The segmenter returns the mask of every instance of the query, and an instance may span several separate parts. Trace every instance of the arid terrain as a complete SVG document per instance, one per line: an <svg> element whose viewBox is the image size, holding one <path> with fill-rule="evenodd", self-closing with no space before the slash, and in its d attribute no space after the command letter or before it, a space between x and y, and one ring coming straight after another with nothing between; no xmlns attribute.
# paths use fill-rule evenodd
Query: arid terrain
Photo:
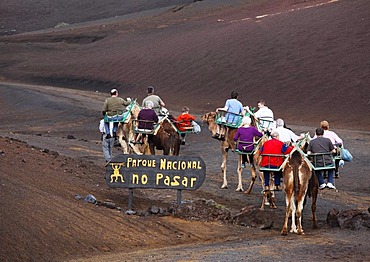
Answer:
<svg viewBox="0 0 370 262"><path fill-rule="evenodd" d="M366 0L284 0L122 1L70 1L66 2L37 0L30 5L19 1L1 1L0 9L0 261L298 261L328 260L349 261L368 261L370 257L368 240L369 220L357 229L345 229L328 225L326 220L329 210L358 210L367 214L370 206L370 118L370 59L370 3ZM232 90L237 90L244 105L255 106L259 99L264 98L277 118L281 117L296 133L313 132L321 120L326 119L354 156L354 160L340 169L341 175L335 182L338 191L320 190L317 209L319 229L312 229L310 206L306 205L303 216L304 236L289 234L285 237L280 235L284 214L284 192L276 192L278 209L258 210L262 200L259 180L250 195L236 192L236 154L230 151L228 166L229 189L221 190L221 153L219 141L212 139L205 124L200 134L187 136L187 145L181 147L180 156L201 156L207 165L206 180L199 190L182 192L183 204L214 203L234 216L244 208L256 209L257 215L274 223L264 231L259 224L246 226L215 219L207 212L190 212L186 215L167 213L175 204L177 192L173 190L138 189L134 191L133 205L136 215L124 214L128 206L128 190L108 188L105 181L105 169L98 126L103 102L112 88L117 88L121 96L143 100L148 85L153 85L173 115L179 114L181 107L187 104L199 122L203 114L223 105ZM96 205L83 200L90 193L99 201ZM250 171L244 170L243 175L245 189L249 183ZM113 155L121 154L121 149L117 145ZM154 215L156 207L165 212Z"/></svg>

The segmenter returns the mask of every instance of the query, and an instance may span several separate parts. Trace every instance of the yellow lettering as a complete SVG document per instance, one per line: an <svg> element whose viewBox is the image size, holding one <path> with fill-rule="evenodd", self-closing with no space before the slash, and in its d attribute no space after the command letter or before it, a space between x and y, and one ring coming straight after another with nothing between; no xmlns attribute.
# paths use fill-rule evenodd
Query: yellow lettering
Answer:
<svg viewBox="0 0 370 262"><path fill-rule="evenodd" d="M171 170L172 168L172 161L168 161L167 164L167 170Z"/></svg>
<svg viewBox="0 0 370 262"><path fill-rule="evenodd" d="M178 162L179 161L177 161L173 163L173 169L176 170L177 170Z"/></svg>
<svg viewBox="0 0 370 262"><path fill-rule="evenodd" d="M181 168L182 170L186 169L186 163L187 162L183 161L181 163Z"/></svg>
<svg viewBox="0 0 370 262"><path fill-rule="evenodd" d="M191 187L194 187L195 185L195 183L197 179L196 177L192 177L191 180Z"/></svg>
<svg viewBox="0 0 370 262"><path fill-rule="evenodd" d="M162 170L166 168L166 159L161 159L160 162L160 169Z"/></svg>
<svg viewBox="0 0 370 262"><path fill-rule="evenodd" d="M132 183L135 184L139 184L139 178L138 174L133 174L132 177Z"/></svg>
<svg viewBox="0 0 370 262"><path fill-rule="evenodd" d="M202 169L201 164L200 160L199 162L198 160L198 165L197 169Z"/></svg>
<svg viewBox="0 0 370 262"><path fill-rule="evenodd" d="M141 182L143 185L147 184L148 180L148 176L145 174L143 174L141 178Z"/></svg>
<svg viewBox="0 0 370 262"><path fill-rule="evenodd" d="M130 167L131 161L132 163L132 158L128 158L127 161L127 167Z"/></svg>
<svg viewBox="0 0 370 262"><path fill-rule="evenodd" d="M159 181L163 178L163 174L161 173L157 173L156 178L156 185L159 185Z"/></svg>
<svg viewBox="0 0 370 262"><path fill-rule="evenodd" d="M182 181L182 185L185 187L188 187L188 178L186 177L184 177Z"/></svg>
<svg viewBox="0 0 370 262"><path fill-rule="evenodd" d="M171 186L179 186L180 185L178 180L180 179L180 176L174 176L173 179L172 183L171 181Z"/></svg>
<svg viewBox="0 0 370 262"><path fill-rule="evenodd" d="M164 180L164 184L167 186L171 185L170 184L170 177L168 176L166 176Z"/></svg>

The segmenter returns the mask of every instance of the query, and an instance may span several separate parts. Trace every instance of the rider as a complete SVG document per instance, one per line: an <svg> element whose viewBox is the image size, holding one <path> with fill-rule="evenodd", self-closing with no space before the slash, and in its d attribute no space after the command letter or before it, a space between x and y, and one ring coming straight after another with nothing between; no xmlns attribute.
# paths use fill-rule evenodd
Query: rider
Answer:
<svg viewBox="0 0 370 262"><path fill-rule="evenodd" d="M118 97L118 93L117 89L113 89L110 91L111 97L107 98L104 103L102 108L102 112L104 116L107 116L110 120L111 118L112 122L105 122L105 133L107 134L107 138L114 137L116 136L117 126L118 128L118 123L113 121L118 120L117 118L116 120L116 115L122 115L126 108L126 106L130 104L131 100L130 98L125 99Z"/></svg>
<svg viewBox="0 0 370 262"><path fill-rule="evenodd" d="M145 102L145 107L142 109L140 111L138 115L138 129L147 130L153 130L154 128L154 123L157 123L158 121L158 117L156 113L153 109L153 102L149 100ZM135 142L137 142L137 136L135 139ZM148 135L151 136L151 135L152 134Z"/></svg>
<svg viewBox="0 0 370 262"><path fill-rule="evenodd" d="M279 134L279 140L290 145L293 141L294 143L304 138L304 135L298 136L291 130L287 128L284 127L284 123L283 119L279 118L276 121L276 129L275 129Z"/></svg>
<svg viewBox="0 0 370 262"><path fill-rule="evenodd" d="M310 141L307 150L307 154L316 153L335 153L335 148L333 144L329 138L324 137L324 129L320 127L316 129L316 138ZM333 168L328 170L328 182L326 185L323 176L323 170L315 171L319 181L319 189L324 189L326 186L330 189L335 189L334 183L333 172ZM316 166L320 167L324 167L324 164L328 165L332 164L331 158L329 155L325 155L323 159L319 157L316 160Z"/></svg>
<svg viewBox="0 0 370 262"><path fill-rule="evenodd" d="M242 151L243 152L252 152L254 149L254 137L261 137L264 135L253 126L251 126L251 118L248 116L244 116L242 120L242 126L238 128L238 129L234 137L234 141L240 140L239 141L238 146L238 150ZM242 165L244 165L248 161L247 156L246 154L242 154ZM251 166L253 163L253 155L249 153L249 162Z"/></svg>
<svg viewBox="0 0 370 262"><path fill-rule="evenodd" d="M192 121L195 121L195 117L193 115L189 114L189 107L185 106L182 108L182 112L177 118L177 126L181 133L181 144L184 145L185 145L185 137L186 133L183 132L185 132L187 127L192 127Z"/></svg>
<svg viewBox="0 0 370 262"><path fill-rule="evenodd" d="M153 108L154 110L157 114L158 116L161 112L161 109L165 107L165 103L163 101L159 96L154 94L154 87L150 86L147 89L147 93L148 93L147 97L143 99L142 103L142 107L145 107L145 102L149 101L153 102Z"/></svg>
<svg viewBox="0 0 370 262"><path fill-rule="evenodd" d="M329 129L329 125L328 121L325 120L320 123L321 128L324 130L324 134L323 137L329 138L333 144L335 148L339 147L343 147L343 140L334 132L330 130ZM335 178L339 178L339 163L340 159L335 159ZM336 149L338 150L340 149Z"/></svg>
<svg viewBox="0 0 370 262"><path fill-rule="evenodd" d="M237 99L239 95L237 91L232 91L231 94L231 98L226 100L225 106L222 108L218 108L217 107L216 112L221 111L226 111L225 118L224 116L223 122L231 124L236 124L241 116L238 116L243 113L243 107L242 103ZM222 124L217 126L216 134L212 137L217 139L224 140L225 138L225 129L224 124Z"/></svg>
<svg viewBox="0 0 370 262"><path fill-rule="evenodd" d="M258 120L259 122L259 126L263 129L268 131L272 131L271 130L274 124L274 115L272 110L265 105L265 101L262 99L260 99L257 105L259 109L258 110L254 115Z"/></svg>
<svg viewBox="0 0 370 262"><path fill-rule="evenodd" d="M277 155L288 154L292 151L293 147L287 145L279 140L279 133L275 130L271 132L271 139L265 142L260 150L262 154L267 154L271 155L272 154ZM283 161L283 156L273 156L263 155L262 158L261 166L267 168L274 168L272 169L278 168L282 165ZM282 175L282 171L273 171L274 175L275 190L279 190L280 182ZM264 182L265 190L269 190L270 174L271 171L263 171L264 175Z"/></svg>

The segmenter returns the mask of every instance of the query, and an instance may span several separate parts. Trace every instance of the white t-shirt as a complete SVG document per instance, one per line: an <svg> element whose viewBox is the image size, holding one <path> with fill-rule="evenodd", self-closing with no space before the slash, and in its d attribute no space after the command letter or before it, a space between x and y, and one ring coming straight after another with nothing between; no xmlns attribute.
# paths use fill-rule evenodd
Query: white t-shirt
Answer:
<svg viewBox="0 0 370 262"><path fill-rule="evenodd" d="M274 118L274 116L273 111L266 106L265 106L261 108L254 114L256 118L260 121L260 125L262 128L266 128L270 129L275 127L274 122L273 124Z"/></svg>
<svg viewBox="0 0 370 262"><path fill-rule="evenodd" d="M295 142L300 138L290 130L281 126L275 129L279 134L279 140L283 142Z"/></svg>
<svg viewBox="0 0 370 262"><path fill-rule="evenodd" d="M101 133L105 133L105 128L104 119L100 120L99 126L99 130Z"/></svg>

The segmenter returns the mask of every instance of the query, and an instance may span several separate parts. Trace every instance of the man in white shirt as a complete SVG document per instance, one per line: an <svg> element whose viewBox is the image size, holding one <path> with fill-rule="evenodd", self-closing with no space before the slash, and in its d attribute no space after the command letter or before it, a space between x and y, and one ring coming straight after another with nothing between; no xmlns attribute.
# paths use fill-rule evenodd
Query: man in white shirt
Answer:
<svg viewBox="0 0 370 262"><path fill-rule="evenodd" d="M284 127L284 123L283 119L280 118L276 120L276 127L278 128L274 129L279 133L279 140L285 143L290 143L294 142L294 143L303 138L303 136L298 136L292 131L291 130Z"/></svg>
<svg viewBox="0 0 370 262"><path fill-rule="evenodd" d="M258 110L254 115L257 119L258 119L260 128L271 131L275 126L274 125L274 115L272 110L268 108L265 104L265 101L261 99L262 100L259 100L257 105L259 109Z"/></svg>
<svg viewBox="0 0 370 262"><path fill-rule="evenodd" d="M102 136L102 149L106 163L107 164L108 164L112 157L112 155L115 139L114 137L110 136L107 137L106 131L105 130L105 126L104 119L101 119L100 122L99 126L99 130Z"/></svg>

